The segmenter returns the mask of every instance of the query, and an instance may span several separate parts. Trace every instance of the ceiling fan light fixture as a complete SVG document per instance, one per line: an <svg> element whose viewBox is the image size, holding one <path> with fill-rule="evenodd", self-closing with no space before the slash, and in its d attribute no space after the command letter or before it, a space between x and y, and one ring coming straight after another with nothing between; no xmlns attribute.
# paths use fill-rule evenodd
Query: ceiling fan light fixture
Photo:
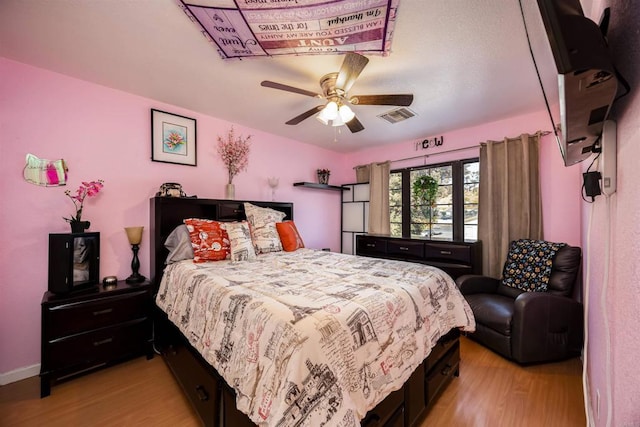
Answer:
<svg viewBox="0 0 640 427"><path fill-rule="evenodd" d="M321 116L328 121L331 120L335 120L335 119L338 115L339 107L338 109L338 104L334 101L329 101L320 113Z"/></svg>
<svg viewBox="0 0 640 427"><path fill-rule="evenodd" d="M321 122L321 123L325 125L329 125L329 120L324 117L321 110L321 112L320 113L316 115L316 119Z"/></svg>
<svg viewBox="0 0 640 427"><path fill-rule="evenodd" d="M340 115L337 115L335 119L331 121L331 126L336 127L345 125L345 122Z"/></svg>
<svg viewBox="0 0 640 427"><path fill-rule="evenodd" d="M355 114L348 105L341 105L339 109L339 116L344 123L346 123L350 121L355 117Z"/></svg>

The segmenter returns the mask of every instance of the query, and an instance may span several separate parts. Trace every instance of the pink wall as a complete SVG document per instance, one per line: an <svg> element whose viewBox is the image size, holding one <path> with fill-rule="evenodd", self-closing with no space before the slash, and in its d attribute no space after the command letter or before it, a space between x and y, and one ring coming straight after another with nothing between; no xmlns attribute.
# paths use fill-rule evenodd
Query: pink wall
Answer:
<svg viewBox="0 0 640 427"><path fill-rule="evenodd" d="M63 194L65 189L75 190L81 181L100 179L105 181L104 191L96 197L87 199L83 217L91 221L91 230L101 232L101 277L112 274L124 279L130 274L131 250L122 227L136 225L146 226L140 253L142 275L149 276L149 200L163 182L180 182L188 194L206 198L223 198L226 173L215 151L216 136L227 134L231 123L144 98L0 58L0 198L2 202L0 226L0 330L0 374L39 363L40 357L40 302L47 285L48 233L67 232L69 228L62 218L73 212L72 202ZM331 182L341 183L354 180L335 168L341 158L338 153L235 125L237 133L253 135L249 169L234 178L237 199L271 200L271 190L267 183L268 176L279 176L280 185L276 192L277 200L295 203L295 219L307 247L340 249L340 193L293 187L292 182L315 180L316 168L332 168ZM151 107L197 119L197 168L150 161L150 111ZM48 159L65 158L69 168L69 181L66 187L46 188L27 183L21 178L26 152Z"/></svg>
<svg viewBox="0 0 640 427"><path fill-rule="evenodd" d="M613 59L618 69L631 86L631 93L614 104L611 118L617 122L617 192L608 200L603 196L597 197L593 205L583 204L583 240L586 246L587 280L590 299L588 306L589 343L587 353L592 421L594 426L640 426L640 408L638 404L640 393L637 358L640 353L640 316L637 311L640 306L640 267L638 261L640 250L640 198L638 194L640 146L640 96L637 89L640 84L640 43L637 36L640 19L640 3L623 0L594 0L590 16L597 22L604 7L611 6L611 21L608 37ZM601 395L598 411L597 394Z"/></svg>
<svg viewBox="0 0 640 427"><path fill-rule="evenodd" d="M541 189L543 200L544 233L546 239L581 246L580 225L580 205L581 171L579 166L565 167L555 139L551 134L542 138L540 153ZM476 147L479 143L489 140L501 140L505 137L515 137L524 132L533 133L539 130L549 130L551 126L546 112L518 116L474 127L462 129L443 134L444 144L439 147L415 151L415 140L358 152L347 155L346 166L350 168L357 165L388 160L395 160L469 147ZM392 168L407 167L475 157L479 156L479 147L471 149L431 156L426 159L417 159L392 163ZM425 138L432 138L437 135L425 135Z"/></svg>
<svg viewBox="0 0 640 427"><path fill-rule="evenodd" d="M0 59L2 101L0 105L2 136L0 163L0 197L4 200L0 233L3 242L15 242L0 249L0 343L0 374L39 363L40 316L39 304L47 282L47 235L51 232L67 232L68 226L61 218L72 211L71 202L62 194L66 188L74 190L81 180L105 179L104 192L86 203L85 217L92 222L91 230L101 231L101 275L127 276L130 272L131 251L122 228L131 225L148 225L148 202L162 182L176 181L182 183L187 193L210 198L222 198L226 175L215 153L215 140L230 128L231 123L8 60ZM344 155L257 131L236 126L237 132L253 135L250 169L234 179L237 199L269 200L271 195L266 178L275 175L281 177L276 199L294 202L296 222L308 246L339 248L339 194L291 187L294 181L313 180L316 167L332 168L332 183L355 182L353 165L414 156L432 151L415 152L413 141ZM580 245L579 221L571 220L568 226L566 218L579 218L579 171L575 168L564 168L553 139L548 137L543 140L541 151L545 213L545 233L549 239ZM198 168L150 161L150 108L159 109L195 118L198 126ZM549 128L546 114L532 114L445 134L444 150L474 145L482 141ZM62 188L44 188L25 183L21 178L26 152L46 158L64 158L69 166L69 186ZM478 155L476 149L432 157L426 161L432 163ZM140 253L142 274L149 276L149 239L145 233ZM418 160L393 165L397 167L423 163Z"/></svg>
<svg viewBox="0 0 640 427"><path fill-rule="evenodd" d="M226 133L232 123L0 58L2 101L0 105L2 136L0 163L0 197L9 203L3 203L0 236L4 242L14 242L13 246L3 245L0 251L0 284L2 291L0 302L0 374L39 363L40 316L39 303L47 285L47 237L49 232L66 232L69 226L61 219L72 211L72 204L63 194L65 189L75 190L81 180L105 179L104 192L86 203L85 217L92 222L91 230L101 231L101 275L127 276L130 272L131 251L122 228L131 225L148 225L148 202L162 182L181 182L187 193L207 198L223 198L225 172L215 153L215 138ZM257 131L236 126L238 133L254 135L249 169L234 179L237 199L269 200L271 195L266 178L275 175L281 177L276 199L294 202L296 222L308 247L329 247L339 251L340 199L338 193L291 187L293 182L314 179L315 168L322 167L332 168L332 183L355 182L353 165L417 155L413 141L344 155ZM553 139L548 137L543 140L541 151L545 212L545 233L549 239L580 245L579 223L579 169L564 168ZM172 112L197 119L198 130L198 168L150 161L150 108ZM546 114L531 114L445 134L444 150L474 145L482 141L548 129ZM26 183L21 178L26 152L45 158L64 158L69 166L69 186L61 188L45 188ZM149 275L149 241L146 233L141 247L141 274ZM430 163L477 155L477 150L472 150L428 158ZM393 166L411 166L410 161Z"/></svg>

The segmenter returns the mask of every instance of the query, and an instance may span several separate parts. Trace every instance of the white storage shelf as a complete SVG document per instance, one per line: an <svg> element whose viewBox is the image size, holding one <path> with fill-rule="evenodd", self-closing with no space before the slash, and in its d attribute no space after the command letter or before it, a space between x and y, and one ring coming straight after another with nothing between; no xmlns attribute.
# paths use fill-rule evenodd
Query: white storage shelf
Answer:
<svg viewBox="0 0 640 427"><path fill-rule="evenodd" d="M342 246L341 253L355 254L356 250L355 241L357 235L365 234L368 228L369 206L369 183L361 183L357 184L346 184L341 187L349 190L342 193Z"/></svg>

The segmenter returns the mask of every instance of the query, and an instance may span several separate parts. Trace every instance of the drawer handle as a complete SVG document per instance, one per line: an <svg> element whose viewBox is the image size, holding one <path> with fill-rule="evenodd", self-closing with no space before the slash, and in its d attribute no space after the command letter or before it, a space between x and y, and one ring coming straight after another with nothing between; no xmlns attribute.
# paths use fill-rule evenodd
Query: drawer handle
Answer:
<svg viewBox="0 0 640 427"><path fill-rule="evenodd" d="M449 376L452 370L452 366L448 364L442 369L441 373L444 376Z"/></svg>
<svg viewBox="0 0 640 427"><path fill-rule="evenodd" d="M410 249L407 247L399 247L400 250L404 251L408 251Z"/></svg>
<svg viewBox="0 0 640 427"><path fill-rule="evenodd" d="M375 247L375 244L371 243L366 244L367 247Z"/></svg>
<svg viewBox="0 0 640 427"><path fill-rule="evenodd" d="M113 310L113 308L107 308L109 309L97 310L99 311L94 311L93 314L95 316L106 314L108 314L112 312Z"/></svg>
<svg viewBox="0 0 640 427"><path fill-rule="evenodd" d="M242 210L240 209L234 209L233 212L236 213L242 213Z"/></svg>
<svg viewBox="0 0 640 427"><path fill-rule="evenodd" d="M97 347L98 346L110 343L113 341L113 338L107 338L102 340L93 342L93 345Z"/></svg>
<svg viewBox="0 0 640 427"><path fill-rule="evenodd" d="M450 255L453 253L450 251L442 250L439 252L443 255Z"/></svg>
<svg viewBox="0 0 640 427"><path fill-rule="evenodd" d="M209 396L206 390L202 385L198 385L197 387L196 385L196 392L198 397L200 401L208 401L209 397Z"/></svg>

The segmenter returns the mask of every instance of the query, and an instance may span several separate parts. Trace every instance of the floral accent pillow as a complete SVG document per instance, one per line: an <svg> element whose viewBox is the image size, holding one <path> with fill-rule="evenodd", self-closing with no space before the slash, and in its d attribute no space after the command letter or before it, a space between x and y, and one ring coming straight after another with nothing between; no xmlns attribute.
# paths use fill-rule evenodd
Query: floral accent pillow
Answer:
<svg viewBox="0 0 640 427"><path fill-rule="evenodd" d="M222 227L225 229L229 237L230 243L231 253L230 257L232 261L249 261L258 259L252 242L249 224L245 221L240 222L235 222L223 223Z"/></svg>
<svg viewBox="0 0 640 427"><path fill-rule="evenodd" d="M563 243L556 243L539 240L521 239L512 242L509 250L503 271L501 284L529 292L546 292L551 274L553 260L557 252L567 244Z"/></svg>
<svg viewBox="0 0 640 427"><path fill-rule="evenodd" d="M283 250L279 235L275 224L282 221L286 215L282 212L272 209L259 207L249 203L244 203L246 217L250 225L251 236L256 253L278 252Z"/></svg>
<svg viewBox="0 0 640 427"><path fill-rule="evenodd" d="M276 227L283 247L284 251L290 252L305 247L302 239L293 221L285 221L283 222L276 223Z"/></svg>
<svg viewBox="0 0 640 427"><path fill-rule="evenodd" d="M230 242L226 231L221 228L221 223L217 221L202 219L195 219L191 218L183 221L187 227L194 254L193 258L195 263L224 260L230 256Z"/></svg>

